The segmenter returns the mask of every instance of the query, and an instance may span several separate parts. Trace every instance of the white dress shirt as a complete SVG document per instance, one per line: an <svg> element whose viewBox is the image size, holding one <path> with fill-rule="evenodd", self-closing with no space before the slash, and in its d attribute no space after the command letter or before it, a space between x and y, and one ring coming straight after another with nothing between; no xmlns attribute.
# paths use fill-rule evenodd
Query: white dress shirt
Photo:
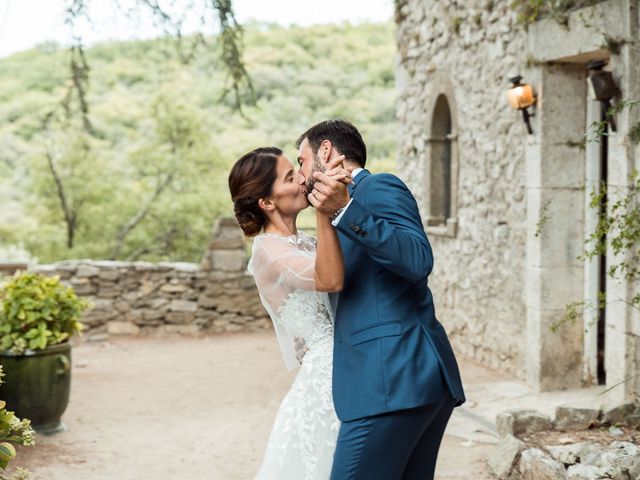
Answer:
<svg viewBox="0 0 640 480"><path fill-rule="evenodd" d="M352 199L351 198L345 207L343 207L343 208L339 215L334 219L331 222L334 227L337 226L342 217L348 208L352 201ZM359 173L363 171L364 169L360 167L356 167L352 172L352 177L355 181L355 179Z"/></svg>

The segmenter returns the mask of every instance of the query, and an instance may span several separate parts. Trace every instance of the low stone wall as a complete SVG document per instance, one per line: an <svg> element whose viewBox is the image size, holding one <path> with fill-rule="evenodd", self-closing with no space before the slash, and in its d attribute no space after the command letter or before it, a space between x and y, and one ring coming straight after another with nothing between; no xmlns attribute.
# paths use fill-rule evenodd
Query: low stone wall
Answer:
<svg viewBox="0 0 640 480"><path fill-rule="evenodd" d="M617 479L621 480L640 479L640 446L637 441L640 424L640 404L629 403L621 405L606 412L600 410L562 406L556 409L555 420L535 410L512 410L500 413L496 419L497 431L500 437L500 442L488 461L490 471L498 480L574 480Z"/></svg>
<svg viewBox="0 0 640 480"><path fill-rule="evenodd" d="M200 265L191 263L162 263L77 260L37 266L32 269L48 275L57 275L67 284L71 285L79 296L89 299L95 305L82 318L89 336L101 333L117 334L170 333L194 334L201 331L227 332L270 328L271 322L261 303L253 279L246 271L245 245L239 229L233 219L221 219L215 224L211 243Z"/></svg>

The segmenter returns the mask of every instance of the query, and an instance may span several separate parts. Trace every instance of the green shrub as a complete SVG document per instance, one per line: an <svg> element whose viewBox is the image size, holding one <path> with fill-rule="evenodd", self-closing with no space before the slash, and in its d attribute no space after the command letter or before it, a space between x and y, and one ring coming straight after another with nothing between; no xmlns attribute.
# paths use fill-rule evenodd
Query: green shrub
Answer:
<svg viewBox="0 0 640 480"><path fill-rule="evenodd" d="M25 349L42 350L48 346L66 342L70 336L81 333L82 325L79 320L81 313L90 306L86 300L78 298L72 288L61 284L58 277L50 277L30 272L18 272L0 290L2 305L0 309L0 349L10 350L17 354L23 353Z"/></svg>
<svg viewBox="0 0 640 480"><path fill-rule="evenodd" d="M11 411L6 410L6 405L4 401L0 401L0 469L5 470L9 462L17 455L13 444L21 444L27 446L32 446L36 443L34 439L35 433L28 419L20 419ZM18 467L15 473L10 478L0 475L0 480L26 480L29 476L29 472ZM4 374L0 365L0 384L3 383L2 378Z"/></svg>

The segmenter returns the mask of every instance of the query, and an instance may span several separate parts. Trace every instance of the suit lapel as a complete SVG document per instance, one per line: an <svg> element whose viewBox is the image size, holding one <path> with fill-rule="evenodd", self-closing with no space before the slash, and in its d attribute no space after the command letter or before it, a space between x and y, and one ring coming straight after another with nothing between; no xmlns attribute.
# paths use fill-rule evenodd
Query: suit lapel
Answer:
<svg viewBox="0 0 640 480"><path fill-rule="evenodd" d="M369 171L365 169L363 169L363 170L359 172L353 180L353 182L348 186L350 196L353 196L353 194L359 183L366 177L370 175Z"/></svg>

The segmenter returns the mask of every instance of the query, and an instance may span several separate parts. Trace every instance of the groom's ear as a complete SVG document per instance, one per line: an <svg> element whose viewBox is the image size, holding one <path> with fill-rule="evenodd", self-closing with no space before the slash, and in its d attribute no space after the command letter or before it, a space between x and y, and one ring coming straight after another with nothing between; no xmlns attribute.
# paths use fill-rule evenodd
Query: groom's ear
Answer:
<svg viewBox="0 0 640 480"><path fill-rule="evenodd" d="M332 152L333 150L333 146L331 141L329 140L323 140L320 145L318 153L323 163L327 163L331 157Z"/></svg>
<svg viewBox="0 0 640 480"><path fill-rule="evenodd" d="M271 199L269 198L262 198L258 200L258 206L265 211L271 211L275 209L275 205Z"/></svg>

